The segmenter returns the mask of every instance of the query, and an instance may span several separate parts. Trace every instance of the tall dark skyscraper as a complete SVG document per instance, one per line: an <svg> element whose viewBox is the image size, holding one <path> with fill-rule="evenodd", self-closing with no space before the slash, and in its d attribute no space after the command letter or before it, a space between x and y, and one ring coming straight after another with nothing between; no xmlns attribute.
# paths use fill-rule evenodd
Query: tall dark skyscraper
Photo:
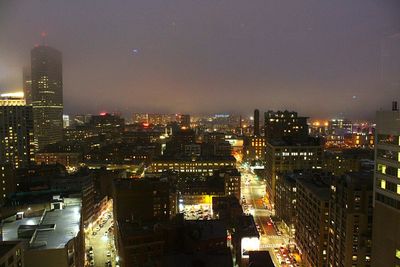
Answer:
<svg viewBox="0 0 400 267"><path fill-rule="evenodd" d="M31 50L31 68L32 90L32 101L35 129L35 137L37 141L39 150L49 144L55 143L62 140L63 118L63 94L62 71L62 57L61 52L48 46L43 45L41 46L37 46Z"/></svg>
<svg viewBox="0 0 400 267"><path fill-rule="evenodd" d="M259 114L260 114L258 109L255 109L254 112L254 136L256 137L260 136L260 131L259 120L260 122Z"/></svg>

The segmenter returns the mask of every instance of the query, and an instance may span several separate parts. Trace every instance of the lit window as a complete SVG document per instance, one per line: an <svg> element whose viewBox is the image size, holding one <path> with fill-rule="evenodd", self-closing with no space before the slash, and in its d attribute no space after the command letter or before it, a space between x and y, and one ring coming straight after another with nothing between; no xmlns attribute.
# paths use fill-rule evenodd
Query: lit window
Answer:
<svg viewBox="0 0 400 267"><path fill-rule="evenodd" d="M383 189L386 189L386 180L381 180L381 185L379 186Z"/></svg>
<svg viewBox="0 0 400 267"><path fill-rule="evenodd" d="M400 249L396 249L396 254L395 255L397 259L400 259Z"/></svg>

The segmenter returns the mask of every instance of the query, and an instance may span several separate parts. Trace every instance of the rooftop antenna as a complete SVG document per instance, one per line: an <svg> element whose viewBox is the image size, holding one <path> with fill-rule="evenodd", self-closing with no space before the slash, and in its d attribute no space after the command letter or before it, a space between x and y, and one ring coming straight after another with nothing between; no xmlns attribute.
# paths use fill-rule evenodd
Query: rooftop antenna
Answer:
<svg viewBox="0 0 400 267"><path fill-rule="evenodd" d="M42 33L41 31L42 45L45 46L45 41L47 34L44 30Z"/></svg>

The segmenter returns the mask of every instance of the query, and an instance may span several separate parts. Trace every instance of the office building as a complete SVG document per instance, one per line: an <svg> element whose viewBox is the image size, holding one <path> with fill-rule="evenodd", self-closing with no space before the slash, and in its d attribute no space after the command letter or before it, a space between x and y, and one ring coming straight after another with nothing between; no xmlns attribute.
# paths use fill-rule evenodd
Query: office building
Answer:
<svg viewBox="0 0 400 267"><path fill-rule="evenodd" d="M28 166L33 159L33 155L35 148L33 125L32 107L26 105L22 95L14 94L2 94L0 100L0 164L11 164L15 169Z"/></svg>
<svg viewBox="0 0 400 267"><path fill-rule="evenodd" d="M317 175L304 175L300 178L296 178L297 187L297 216L295 226L295 239L302 255L302 259L305 265L305 266L322 267L327 266L328 240L330 187L328 182L329 177Z"/></svg>
<svg viewBox="0 0 400 267"><path fill-rule="evenodd" d="M191 120L191 118L189 114L181 114L183 115L179 115L179 122L181 127L186 128L190 128Z"/></svg>
<svg viewBox="0 0 400 267"><path fill-rule="evenodd" d="M231 156L226 157L204 157L192 158L186 157L182 158L164 157L155 158L149 167L149 172L164 172L169 170L174 171L181 173L188 173L208 175L212 175L214 171L218 170L225 167L234 168L236 163L235 157Z"/></svg>
<svg viewBox="0 0 400 267"><path fill-rule="evenodd" d="M400 229L399 225L400 219L400 112L397 107L397 102L394 102L391 111L377 111L376 124L375 168L374 181L374 207L373 234L372 267L388 266L395 266L400 265Z"/></svg>
<svg viewBox="0 0 400 267"><path fill-rule="evenodd" d="M264 113L264 122L266 142L267 141L279 139L303 140L308 138L308 130L307 117L302 117L298 116L297 112L281 111L273 112L275 111L269 111Z"/></svg>
<svg viewBox="0 0 400 267"><path fill-rule="evenodd" d="M244 159L251 162L252 161L259 161L257 160L264 161L265 159L265 154L266 144L265 139L264 137L256 136L251 136L253 137L248 137L245 139L244 150Z"/></svg>
<svg viewBox="0 0 400 267"><path fill-rule="evenodd" d="M373 200L373 171L367 172L355 172L346 174L343 176L332 179L331 188L329 224L328 266L337 266L341 267L352 266L370 266L371 262L372 236L373 208L372 204Z"/></svg>
<svg viewBox="0 0 400 267"><path fill-rule="evenodd" d="M278 218L284 221L290 232L291 236L293 235L295 231L296 207L297 202L296 197L297 188L296 187L296 177L301 177L300 174L293 173L289 173L284 175L279 175L279 176L276 182L276 193L274 201L275 205L275 213Z"/></svg>
<svg viewBox="0 0 400 267"><path fill-rule="evenodd" d="M279 141L271 141L267 143L265 157L265 169L267 189L267 194L270 200L274 200L277 175L295 171L298 170L304 170L321 169L323 164L322 159L322 147L318 139L311 138L306 142L298 143Z"/></svg>
<svg viewBox="0 0 400 267"><path fill-rule="evenodd" d="M63 118L63 92L62 69L62 57L61 52L51 47L42 45L34 47L31 51L31 68L32 90L32 100L35 136L40 150L49 144L58 142L62 140Z"/></svg>

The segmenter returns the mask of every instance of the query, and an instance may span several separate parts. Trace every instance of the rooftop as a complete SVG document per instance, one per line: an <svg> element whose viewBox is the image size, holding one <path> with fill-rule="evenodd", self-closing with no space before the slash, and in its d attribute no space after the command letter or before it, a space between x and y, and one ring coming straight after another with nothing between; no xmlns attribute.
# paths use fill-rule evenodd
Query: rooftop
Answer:
<svg viewBox="0 0 400 267"><path fill-rule="evenodd" d="M330 178L327 176L321 176L317 174L313 174L311 175L303 175L303 177L301 177L301 175L296 178L297 183L302 185L303 186L318 198L321 200L325 201L329 200L330 196L330 190L329 183L326 181Z"/></svg>
<svg viewBox="0 0 400 267"><path fill-rule="evenodd" d="M53 249L62 248L73 238L77 236L80 228L81 206L79 205L74 205L72 206L64 206L64 209L60 210L53 210L45 212L41 217L25 218L18 220L14 218L10 218L4 221L3 226L3 241L12 241L21 240L29 242L30 249Z"/></svg>

